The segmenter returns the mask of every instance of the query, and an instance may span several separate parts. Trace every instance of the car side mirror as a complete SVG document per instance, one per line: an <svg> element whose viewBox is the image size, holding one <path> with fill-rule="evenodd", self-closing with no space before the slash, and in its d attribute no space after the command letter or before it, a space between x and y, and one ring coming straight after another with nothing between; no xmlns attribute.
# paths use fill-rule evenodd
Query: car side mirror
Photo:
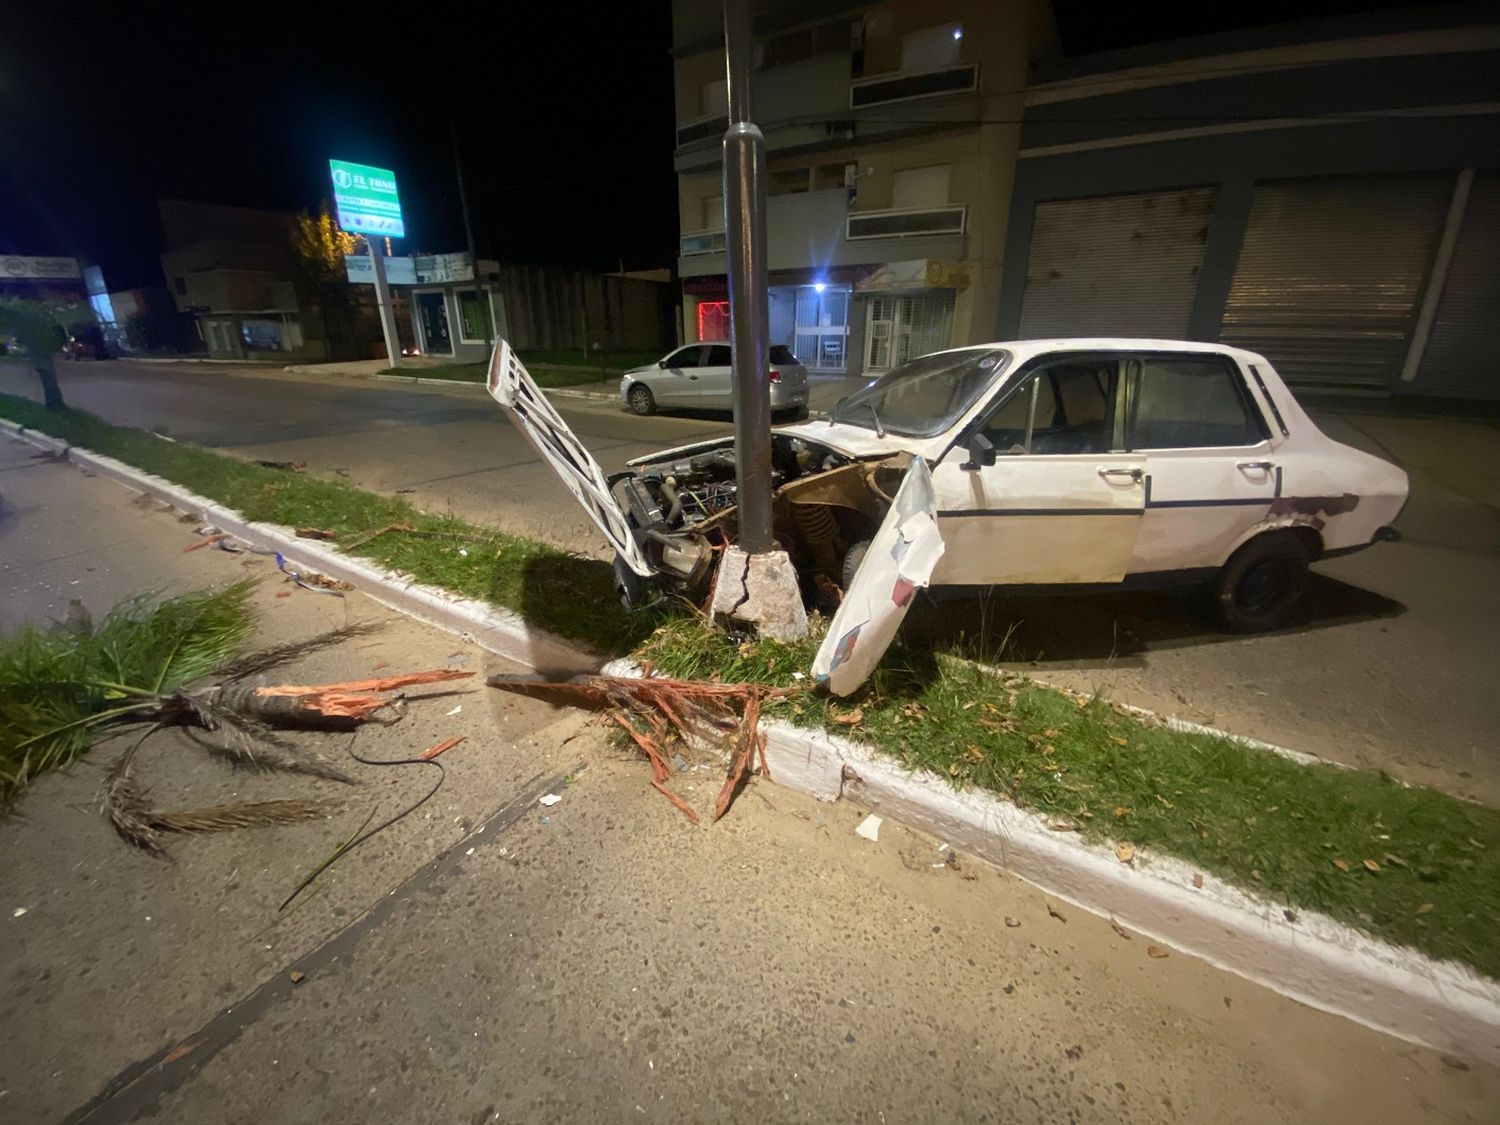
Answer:
<svg viewBox="0 0 1500 1125"><path fill-rule="evenodd" d="M976 471L981 467L994 465L996 461L996 453L992 442L982 433L975 433L970 438L967 446L968 460L960 464L959 468L964 471Z"/></svg>
<svg viewBox="0 0 1500 1125"><path fill-rule="evenodd" d="M667 367L667 363L666 359L660 359L657 364L658 368L664 369Z"/></svg>

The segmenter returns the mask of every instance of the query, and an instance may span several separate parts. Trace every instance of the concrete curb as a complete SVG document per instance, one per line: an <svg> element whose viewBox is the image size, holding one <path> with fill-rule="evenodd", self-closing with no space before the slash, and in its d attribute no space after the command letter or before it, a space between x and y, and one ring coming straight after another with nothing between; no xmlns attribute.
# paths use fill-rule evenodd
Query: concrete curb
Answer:
<svg viewBox="0 0 1500 1125"><path fill-rule="evenodd" d="M1281 910L1205 873L1198 888L1193 867L1175 859L1138 854L1136 864L1121 864L1111 850L1050 829L1040 818L984 793L956 791L937 775L906 771L868 746L780 722L765 723L771 780L830 802L847 797L933 835L1083 909L1118 920L1139 932L1294 999L1388 1034L1453 1054L1500 1066L1500 984L1455 963L1438 961L1374 940L1325 916L1304 912L1290 923ZM22 439L210 521L233 536L354 584L381 603L439 627L468 636L492 652L537 669L639 676L642 670L628 660L608 661L529 625L515 614L427 587L302 540L288 529L246 521L220 505L128 466L0 420L0 426ZM1304 760L1308 756L1136 708L1130 710L1176 727L1220 735Z"/></svg>

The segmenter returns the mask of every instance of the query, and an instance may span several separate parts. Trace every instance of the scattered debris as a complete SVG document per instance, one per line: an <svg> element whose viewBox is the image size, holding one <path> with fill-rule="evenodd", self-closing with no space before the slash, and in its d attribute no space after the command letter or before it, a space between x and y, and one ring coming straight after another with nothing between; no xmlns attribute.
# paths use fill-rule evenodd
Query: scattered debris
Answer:
<svg viewBox="0 0 1500 1125"><path fill-rule="evenodd" d="M1298 920L1298 916L1296 912L1286 907L1283 911L1284 919L1289 923L1295 924Z"/></svg>
<svg viewBox="0 0 1500 1125"><path fill-rule="evenodd" d="M290 980L294 985L299 984L306 979L306 975L300 971L296 970L291 970L288 975Z"/></svg>
<svg viewBox="0 0 1500 1125"><path fill-rule="evenodd" d="M540 797L538 803L546 807L550 807L558 804L562 800L561 796L554 794L548 794Z"/></svg>
<svg viewBox="0 0 1500 1125"><path fill-rule="evenodd" d="M1195 889L1202 889L1204 881L1202 873L1195 873L1192 878L1192 884Z"/></svg>
<svg viewBox="0 0 1500 1125"><path fill-rule="evenodd" d="M1067 1058L1075 1061L1081 1059L1083 1052L1083 1048L1076 1044L1065 1049L1065 1054Z"/></svg>
<svg viewBox="0 0 1500 1125"><path fill-rule="evenodd" d="M649 784L664 796L687 817L694 826L700 825L700 819L695 811L680 797L667 788L660 782L653 778Z"/></svg>
<svg viewBox="0 0 1500 1125"><path fill-rule="evenodd" d="M420 757L425 761L430 761L466 740L465 736L459 735L443 740L423 751Z"/></svg>
<svg viewBox="0 0 1500 1125"><path fill-rule="evenodd" d="M1020 920L1008 915L1004 917L1004 925L1009 928L1019 928L1021 924Z"/></svg>
<svg viewBox="0 0 1500 1125"><path fill-rule="evenodd" d="M290 472L304 472L308 465L303 461L289 461L256 459L253 463L264 468Z"/></svg>
<svg viewBox="0 0 1500 1125"><path fill-rule="evenodd" d="M184 1058L202 1044L202 1038L188 1042L180 1043L165 1054L159 1065L166 1065Z"/></svg>
<svg viewBox="0 0 1500 1125"><path fill-rule="evenodd" d="M274 557L278 568L299 586L317 592L341 596L345 592L353 590L355 586L345 581L331 578L315 572L302 572L289 569L285 557L279 552L275 552Z"/></svg>
<svg viewBox="0 0 1500 1125"><path fill-rule="evenodd" d="M12 913L12 918L18 918L28 913L28 908L24 906L19 906L14 909Z"/></svg>
<svg viewBox="0 0 1500 1125"><path fill-rule="evenodd" d="M336 541L339 537L338 533L330 530L310 527L304 527L295 529L295 535L300 538L325 541Z"/></svg>
<svg viewBox="0 0 1500 1125"><path fill-rule="evenodd" d="M204 547L217 545L229 537L223 533L219 533L210 535L195 542L190 544L182 549L182 553L192 552Z"/></svg>
<svg viewBox="0 0 1500 1125"><path fill-rule="evenodd" d="M445 713L445 717L451 717L460 714L462 711L462 705L460 704L454 706L452 709Z"/></svg>
<svg viewBox="0 0 1500 1125"><path fill-rule="evenodd" d="M1111 927L1115 933L1126 940L1133 940L1132 935L1125 929L1112 917L1109 920Z"/></svg>
<svg viewBox="0 0 1500 1125"><path fill-rule="evenodd" d="M1120 863L1125 864L1131 864L1135 854L1135 850L1133 845L1129 843L1123 843L1116 848L1116 856Z"/></svg>
<svg viewBox="0 0 1500 1125"><path fill-rule="evenodd" d="M872 842L878 842L879 830L884 820L879 815L869 814L855 829L855 834Z"/></svg>
<svg viewBox="0 0 1500 1125"><path fill-rule="evenodd" d="M1146 950L1148 957L1155 959L1164 959L1170 956L1170 951L1161 947L1154 945L1147 945Z"/></svg>
<svg viewBox="0 0 1500 1125"><path fill-rule="evenodd" d="M1066 924L1067 918L1049 902L1045 906L1050 917Z"/></svg>
<svg viewBox="0 0 1500 1125"><path fill-rule="evenodd" d="M1464 1060L1452 1054L1445 1054L1440 1057L1443 1065L1455 1070L1466 1071L1470 1069L1469 1064Z"/></svg>

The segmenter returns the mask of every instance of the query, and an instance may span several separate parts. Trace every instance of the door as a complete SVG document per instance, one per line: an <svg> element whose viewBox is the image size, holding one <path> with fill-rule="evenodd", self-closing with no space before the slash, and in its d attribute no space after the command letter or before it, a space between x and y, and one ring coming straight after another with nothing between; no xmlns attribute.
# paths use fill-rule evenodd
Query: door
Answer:
<svg viewBox="0 0 1500 1125"><path fill-rule="evenodd" d="M1019 332L1019 338L1116 336L1176 339L1187 337L1214 199L1211 188L1042 202L1036 205Z"/></svg>
<svg viewBox="0 0 1500 1125"><path fill-rule="evenodd" d="M1144 511L1144 456L1124 451L1120 402L1123 392L1124 357L1079 355L1046 359L1031 367L1019 384L1002 391L999 401L971 432L982 434L994 447L994 464L972 464L963 443L948 452L933 472L939 523L947 549L932 581L937 584L1058 584L1119 582L1130 567Z"/></svg>
<svg viewBox="0 0 1500 1125"><path fill-rule="evenodd" d="M652 380L651 389L659 405L690 406L697 394L697 381L701 372L701 357L706 345L692 344L681 348L663 361L663 378Z"/></svg>
<svg viewBox="0 0 1500 1125"><path fill-rule="evenodd" d="M453 351L450 334L445 293L440 290L416 293L419 322L424 353L431 355L451 355Z"/></svg>
<svg viewBox="0 0 1500 1125"><path fill-rule="evenodd" d="M1420 294L1451 198L1452 178L1445 173L1289 181L1257 184L1218 339L1267 355L1288 384L1321 388L1383 390L1398 379L1407 354Z"/></svg>
<svg viewBox="0 0 1500 1125"><path fill-rule="evenodd" d="M912 359L949 347L955 295L949 290L920 296L884 296L871 298L868 303L866 371L872 374L881 374Z"/></svg>
<svg viewBox="0 0 1500 1125"><path fill-rule="evenodd" d="M1218 567L1247 530L1265 518L1273 501L1281 494L1282 476L1269 431L1237 364L1222 355L1146 354L1130 365L1126 401L1126 446L1145 457L1145 513L1131 571L1145 573Z"/></svg>
<svg viewBox="0 0 1500 1125"><path fill-rule="evenodd" d="M703 409L730 409L732 405L732 371L731 350L728 345L715 344L705 346L702 366L695 381L691 385L695 388L694 403Z"/></svg>

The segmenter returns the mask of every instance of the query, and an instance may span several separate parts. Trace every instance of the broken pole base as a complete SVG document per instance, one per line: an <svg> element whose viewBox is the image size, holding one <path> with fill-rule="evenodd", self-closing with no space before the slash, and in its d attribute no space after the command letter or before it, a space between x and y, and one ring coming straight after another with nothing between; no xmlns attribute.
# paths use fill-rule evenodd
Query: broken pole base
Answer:
<svg viewBox="0 0 1500 1125"><path fill-rule="evenodd" d="M761 636L785 642L802 639L808 634L808 624L796 573L786 552L781 550L751 555L738 546L730 546L724 551L714 584L711 613L714 618L725 616L734 621L753 626Z"/></svg>

